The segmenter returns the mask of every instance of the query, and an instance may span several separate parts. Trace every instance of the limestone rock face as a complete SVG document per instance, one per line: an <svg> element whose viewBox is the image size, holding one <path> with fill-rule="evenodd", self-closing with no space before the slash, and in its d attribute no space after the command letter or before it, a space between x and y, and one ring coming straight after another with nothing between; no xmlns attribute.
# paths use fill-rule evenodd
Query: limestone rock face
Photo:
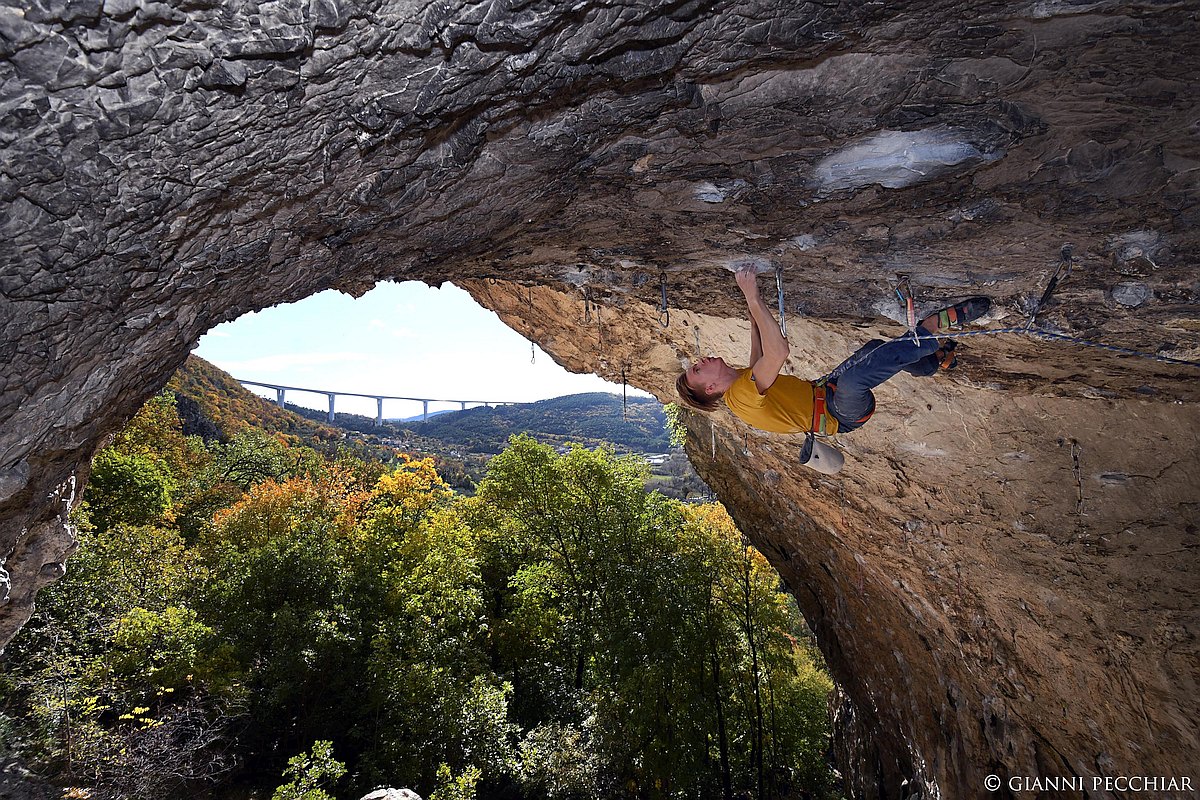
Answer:
<svg viewBox="0 0 1200 800"><path fill-rule="evenodd" d="M1046 330L1177 360L1165 362L1015 333L966 340L960 372L934 380L898 379L879 392L880 410L866 428L838 438L849 464L832 479L795 466L799 441L753 433L724 413L691 420L689 448L698 468L795 591L843 688L840 745L858 794L977 797L984 776L1182 775L1197 759L1197 368L1200 334L1196 9L1186 2L806 3L586 0L571 2L316 0L138 3L127 0L37 0L0 6L0 549L4 559L3 640L28 616L36 590L58 576L73 541L63 521L97 446L167 379L203 332L242 313L335 287L358 294L382 279L458 282L569 367L628 379L668 400L681 361L698 350L744 361L749 334L728 269L747 262L782 275L795 373L820 376L869 336L898 334L897 280L907 274L921 313L967 293L996 298L990 327L1023 327L1033 312ZM1056 271L1057 292L1038 306Z"/></svg>

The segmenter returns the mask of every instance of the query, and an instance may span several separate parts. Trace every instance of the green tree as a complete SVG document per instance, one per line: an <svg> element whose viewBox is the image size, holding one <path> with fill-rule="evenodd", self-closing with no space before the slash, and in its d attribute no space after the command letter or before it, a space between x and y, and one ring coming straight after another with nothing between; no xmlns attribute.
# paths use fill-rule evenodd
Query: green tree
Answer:
<svg viewBox="0 0 1200 800"><path fill-rule="evenodd" d="M211 483L230 482L244 490L268 480L281 481L300 472L298 468L305 463L305 456L300 453L290 456L286 445L276 436L256 428L248 427L236 434L227 444L215 446L215 453L211 466Z"/></svg>
<svg viewBox="0 0 1200 800"><path fill-rule="evenodd" d="M291 780L275 789L271 800L334 800L322 787L339 779L346 773L346 765L333 757L332 742L325 740L317 740L309 751L290 758L284 772L284 777Z"/></svg>
<svg viewBox="0 0 1200 800"><path fill-rule="evenodd" d="M144 455L123 453L111 447L101 451L93 461L91 477L85 494L92 523L103 530L120 523L142 525L161 518L170 506L174 482L159 460Z"/></svg>
<svg viewBox="0 0 1200 800"><path fill-rule="evenodd" d="M576 447L563 454L521 435L494 459L474 498L455 498L429 459L402 458L385 468L343 450L330 460L278 437L250 431L206 447L181 434L172 399L156 397L96 460L97 483L80 523L81 549L64 580L41 594L38 613L10 648L0 682L4 715L32 730L38 764L92 785L96 797L158 797L226 769L219 743L232 715L240 733L235 752L247 775L286 775L279 797L327 798L335 741L356 789L401 782L440 800L520 793L557 800L633 794L644 798L751 795L782 798L792 789L823 790L828 680L812 657L798 613L763 557L751 549L720 506L685 506L644 489L648 471L642 459Z"/></svg>
<svg viewBox="0 0 1200 800"><path fill-rule="evenodd" d="M789 633L801 625L763 556L747 548L729 517L717 505L693 510L643 490L644 464L603 450L574 449L562 456L526 437L515 437L493 464L466 513L480 532L488 606L496 617L491 645L500 673L515 686L514 708L527 730L519 772L528 790L561 795L622 792L631 787L644 796L691 796L719 789L726 798L746 789L764 797L782 795L801 758L820 758L801 745L825 739L823 717L798 716L778 698L813 698L802 707L822 706L829 688L799 681L806 654ZM600 765L593 771L572 767L559 742L588 748L575 763ZM547 764L558 764L577 778L552 784L547 777Z"/></svg>

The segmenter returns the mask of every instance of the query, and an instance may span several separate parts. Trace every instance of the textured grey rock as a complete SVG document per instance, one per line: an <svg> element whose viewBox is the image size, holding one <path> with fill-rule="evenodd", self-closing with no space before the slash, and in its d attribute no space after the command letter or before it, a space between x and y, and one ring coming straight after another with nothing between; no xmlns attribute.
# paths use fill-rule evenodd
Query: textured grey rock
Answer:
<svg viewBox="0 0 1200 800"><path fill-rule="evenodd" d="M44 0L0 9L0 469L0 548L12 585L0 638L8 638L72 545L57 492L74 476L84 481L92 450L166 380L202 332L242 313L333 287L358 294L382 279L523 281L607 304L607 325L628 327L629 342L652 340L660 274L668 275L673 316L711 325L742 313L723 266L747 260L784 270L789 310L833 332L886 321L898 272L910 275L923 309L983 289L995 297L1000 324L1018 323L1043 291L1065 242L1075 245L1076 267L1038 317L1054 329L1185 359L1200 355L1195 267L1200 249L1194 10L1183 4L802 3L593 0L518 3L292 0L252 3ZM858 486L900 505L920 496L927 512L959 513L1019 555L955 543L969 555L954 563L922 527L920 547L902 588L877 580L867 606L853 590L859 574L901 557L878 542L854 539L867 565L843 557L852 532L838 531L821 552L783 545L837 528L843 511L819 498L802 508L728 464L724 495L793 585L843 688L857 784L896 797L902 778L949 796L974 796L987 769L1091 773L1103 762L1168 772L1200 747L1177 723L1197 710L1163 688L1171 677L1188 697L1197 679L1179 661L1196 655L1194 593L1168 581L1176 598L1136 589L1115 594L1088 576L1106 571L1154 587L1153 561L1098 541L1126 541L1128 529L1174 541L1183 563L1195 566L1194 421L1167 414L1195 409L1197 383L1188 369L993 337L972 351L971 382L1053 419L1057 396L1164 422L1183 451L1159 482L1177 492L1119 530L1064 512L1059 526L1096 539L1055 540L1048 520L997 520L969 500L947 507L938 469L915 471L912 459L946 458L1013 435L985 405L937 447L907 441L871 462L880 475ZM1140 710L1120 716L1098 691L1074 724L1057 717L1072 690L1067 669L1041 658L1052 650L1091 677L1110 659L1104 646L1129 629L1152 666L1129 673L1124 689ZM576 367L618 375L619 359L564 307L528 334ZM669 397L671 372L693 341L692 329L627 352L628 362L657 365L633 379ZM1005 451L1030 453L1028 464L1059 463L1064 432L1045 428L1046 440L1019 441L974 472L1010 470ZM993 569L1028 583L1036 613L995 594ZM1094 619L1055 614L1067 589L1095 597ZM1158 430L1122 425L1128 450L1162 447ZM1033 510L1057 501L1005 471ZM1112 553L1080 575L1078 541ZM894 530L887 506L856 518L872 530ZM1061 551L1061 561L1035 559L1035 528ZM1128 305L1124 282L1152 285L1154 301ZM782 463L771 467L788 492L796 480ZM1063 636L1036 638L1034 624Z"/></svg>
<svg viewBox="0 0 1200 800"><path fill-rule="evenodd" d="M25 486L28 481L30 473L28 461L21 461L16 464L0 472L0 502L6 501L19 490Z"/></svg>
<svg viewBox="0 0 1200 800"><path fill-rule="evenodd" d="M1115 301L1123 306L1134 308L1140 306L1152 297L1153 292L1146 284L1138 282L1122 282L1112 288L1112 295Z"/></svg>

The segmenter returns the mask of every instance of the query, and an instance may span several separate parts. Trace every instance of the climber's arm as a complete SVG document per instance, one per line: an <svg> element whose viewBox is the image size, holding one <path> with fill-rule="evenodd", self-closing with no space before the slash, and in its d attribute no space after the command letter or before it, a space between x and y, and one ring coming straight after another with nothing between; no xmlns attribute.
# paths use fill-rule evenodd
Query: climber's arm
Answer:
<svg viewBox="0 0 1200 800"><path fill-rule="evenodd" d="M764 394L775 381L790 353L788 344L758 291L756 271L752 267L740 270L736 274L736 280L745 297L749 311L752 325L752 355L751 366L755 383L760 394ZM761 352L755 359L753 341L756 337Z"/></svg>
<svg viewBox="0 0 1200 800"><path fill-rule="evenodd" d="M754 365L763 355L761 336L753 316L751 315L750 319L751 329L751 350L748 364Z"/></svg>

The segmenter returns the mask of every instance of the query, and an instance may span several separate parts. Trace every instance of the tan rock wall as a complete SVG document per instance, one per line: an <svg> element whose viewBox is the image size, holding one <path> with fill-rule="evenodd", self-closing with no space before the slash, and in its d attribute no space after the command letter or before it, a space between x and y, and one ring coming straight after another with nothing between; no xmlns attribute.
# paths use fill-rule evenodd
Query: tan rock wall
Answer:
<svg viewBox="0 0 1200 800"><path fill-rule="evenodd" d="M1191 775L1200 748L1198 666L1200 428L1193 403L1093 397L1095 387L1034 379L1041 362L1074 362L1079 376L1094 375L1100 387L1114 357L1014 336L974 338L960 348L960 370L928 379L900 375L878 390L879 410L863 429L834 438L848 458L842 474L828 478L795 463L802 437L770 436L750 429L726 411L690 418L688 450L695 466L793 590L868 738L884 742L855 773L896 789L906 776L947 797L981 796L986 775L1075 778L1111 775ZM677 313L669 329L660 328L654 307L632 303L600 312L609 322L602 341L597 330L575 326L583 306L577 297L536 290L533 313L521 302L530 290L499 285L469 286L479 300L571 367L616 377L625 363L629 374L670 402L680 357L693 351L697 327L705 351L742 364L750 346L745 320ZM794 317L788 324L794 374L818 378L858 343L827 324ZM975 371L1020 360L1029 364L1026 376L1004 385L974 380ZM731 278L713 279L714 292L733 291ZM903 331L895 327L856 332L859 338Z"/></svg>

